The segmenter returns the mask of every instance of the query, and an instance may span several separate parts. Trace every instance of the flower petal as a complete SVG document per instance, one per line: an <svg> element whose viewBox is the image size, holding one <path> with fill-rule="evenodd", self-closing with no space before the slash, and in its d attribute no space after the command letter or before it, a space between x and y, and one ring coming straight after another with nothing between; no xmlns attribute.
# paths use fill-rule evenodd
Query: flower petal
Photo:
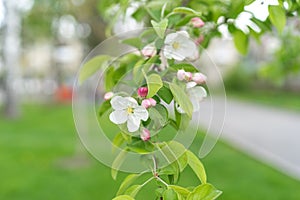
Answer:
<svg viewBox="0 0 300 200"><path fill-rule="evenodd" d="M122 124L126 122L128 118L128 114L126 110L115 110L117 111L113 111L110 115L109 118L113 123L118 124Z"/></svg>
<svg viewBox="0 0 300 200"><path fill-rule="evenodd" d="M200 101L204 99L203 98L207 97L207 93L205 89L206 88L204 88L200 86L198 86L188 89L188 91L190 98L194 98Z"/></svg>
<svg viewBox="0 0 300 200"><path fill-rule="evenodd" d="M112 106L113 109L116 110L123 110L127 108L128 107L127 103L129 101L124 98L125 97L118 96L116 96L112 98L110 102Z"/></svg>
<svg viewBox="0 0 300 200"><path fill-rule="evenodd" d="M147 110L142 106L139 106L135 108L134 111L133 115L140 120L146 121L148 119L149 115Z"/></svg>
<svg viewBox="0 0 300 200"><path fill-rule="evenodd" d="M127 107L129 107L134 108L138 106L138 104L136 100L134 98L130 97L125 97L125 98L127 102Z"/></svg>
<svg viewBox="0 0 300 200"><path fill-rule="evenodd" d="M175 39L178 35L177 33L171 33L167 35L164 42L166 44L171 44Z"/></svg>
<svg viewBox="0 0 300 200"><path fill-rule="evenodd" d="M130 132L134 132L138 130L140 125L140 120L132 114L128 116L127 125L128 131Z"/></svg>

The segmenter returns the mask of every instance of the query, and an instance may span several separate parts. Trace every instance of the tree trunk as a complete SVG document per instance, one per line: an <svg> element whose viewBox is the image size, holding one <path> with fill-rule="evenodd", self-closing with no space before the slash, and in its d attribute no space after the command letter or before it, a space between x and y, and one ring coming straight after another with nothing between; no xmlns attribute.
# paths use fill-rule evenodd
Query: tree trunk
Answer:
<svg viewBox="0 0 300 200"><path fill-rule="evenodd" d="M16 90L17 89L13 87L16 85L18 78L19 59L20 51L20 41L21 21L21 17L17 7L17 1L5 0L4 3L6 10L6 24L4 32L3 50L4 64L4 77L5 97L4 108L5 116L11 118L15 118L19 116L19 104Z"/></svg>

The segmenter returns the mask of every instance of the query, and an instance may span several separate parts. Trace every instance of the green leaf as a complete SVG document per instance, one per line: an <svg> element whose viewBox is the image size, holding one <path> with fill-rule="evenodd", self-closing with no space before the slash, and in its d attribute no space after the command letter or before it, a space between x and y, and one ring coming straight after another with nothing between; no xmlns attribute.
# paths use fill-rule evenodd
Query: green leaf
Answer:
<svg viewBox="0 0 300 200"><path fill-rule="evenodd" d="M168 112L166 108L162 105L158 104L154 107L151 107L149 110L149 116L152 121L153 121L154 125L158 128L164 127L168 122Z"/></svg>
<svg viewBox="0 0 300 200"><path fill-rule="evenodd" d="M118 133L114 138L112 142L114 146L113 145L113 150L114 152L117 147L121 147L121 146L126 140L124 138L122 133Z"/></svg>
<svg viewBox="0 0 300 200"><path fill-rule="evenodd" d="M244 9L245 4L245 0L233 0L235 1L231 1L231 3L230 10L228 12L226 17L229 18L233 18L235 19Z"/></svg>
<svg viewBox="0 0 300 200"><path fill-rule="evenodd" d="M154 147L152 143L148 141L143 141L138 137L133 137L132 140L132 142L127 145L128 149L134 152L141 154L146 154L153 151Z"/></svg>
<svg viewBox="0 0 300 200"><path fill-rule="evenodd" d="M102 55L95 57L86 62L81 69L79 75L79 84L81 84L87 79L95 73L101 68L106 66L111 59L111 57L107 55Z"/></svg>
<svg viewBox="0 0 300 200"><path fill-rule="evenodd" d="M168 190L164 191L163 195L163 199L166 200L178 200L178 197L176 193L173 189L166 189Z"/></svg>
<svg viewBox="0 0 300 200"><path fill-rule="evenodd" d="M163 85L163 83L161 77L157 74L152 74L148 76L144 74L144 75L146 79L148 89L148 93L147 98L151 98L152 97L158 92Z"/></svg>
<svg viewBox="0 0 300 200"><path fill-rule="evenodd" d="M248 5L254 2L256 0L245 0L245 5Z"/></svg>
<svg viewBox="0 0 300 200"><path fill-rule="evenodd" d="M233 34L235 47L236 47L239 52L244 55L247 54L248 48L248 44L249 42L248 37L245 33L240 30L236 30Z"/></svg>
<svg viewBox="0 0 300 200"><path fill-rule="evenodd" d="M188 163L188 159L186 153L186 148L180 143L175 141L171 141L167 143L168 147L174 156L176 156L176 159L178 163L181 172L182 171L183 171L185 167L186 167Z"/></svg>
<svg viewBox="0 0 300 200"><path fill-rule="evenodd" d="M121 195L119 196L118 196L111 200L133 200L135 199L130 196L126 195Z"/></svg>
<svg viewBox="0 0 300 200"><path fill-rule="evenodd" d="M99 116L100 118L103 114L109 110L109 108L111 108L110 100L107 100L105 101L100 105L99 110Z"/></svg>
<svg viewBox="0 0 300 200"><path fill-rule="evenodd" d="M124 44L125 44L138 48L136 49L141 49L142 45L142 42L140 38L130 38L120 41Z"/></svg>
<svg viewBox="0 0 300 200"><path fill-rule="evenodd" d="M125 195L128 195L134 198L140 190L142 187L142 185L134 185L130 187L126 190Z"/></svg>
<svg viewBox="0 0 300 200"><path fill-rule="evenodd" d="M119 189L117 193L117 195L123 194L126 190L138 177L142 175L142 173L140 174L131 174L126 177L121 184Z"/></svg>
<svg viewBox="0 0 300 200"><path fill-rule="evenodd" d="M215 187L210 184L202 184L194 189L193 192L188 195L187 200L214 200L220 196L223 193L215 188Z"/></svg>
<svg viewBox="0 0 300 200"><path fill-rule="evenodd" d="M280 33L282 32L286 24L286 17L284 9L281 6L277 5L269 5L269 9L268 7L269 12L269 16L270 20L272 23L277 29Z"/></svg>
<svg viewBox="0 0 300 200"><path fill-rule="evenodd" d="M204 184L205 184L207 180L206 173L204 167L202 163L198 158L198 157L194 155L191 151L188 150L186 153L188 158L188 165L192 168L194 172L197 176L203 185Z"/></svg>
<svg viewBox="0 0 300 200"><path fill-rule="evenodd" d="M113 77L115 72L114 67L110 66L106 71L105 74L105 87L106 91L111 91L114 86L115 86L115 82Z"/></svg>
<svg viewBox="0 0 300 200"><path fill-rule="evenodd" d="M151 23L155 31L160 38L164 38L165 32L168 25L168 19L163 19L162 21L158 22L158 23L153 20L151 20Z"/></svg>
<svg viewBox="0 0 300 200"><path fill-rule="evenodd" d="M114 180L116 180L119 168L120 168L124 161L128 152L126 151L121 151L117 157L115 159L112 164L111 171L111 175Z"/></svg>
<svg viewBox="0 0 300 200"><path fill-rule="evenodd" d="M199 71L194 65L187 63L178 63L180 64L176 64L169 66L172 68L178 70L182 69L188 72L199 72Z"/></svg>
<svg viewBox="0 0 300 200"><path fill-rule="evenodd" d="M170 89L173 95L175 100L180 106L187 114L189 118L192 118L193 108L193 106L185 90L180 87L175 83L169 83Z"/></svg>
<svg viewBox="0 0 300 200"><path fill-rule="evenodd" d="M157 93L160 98L165 102L168 104L170 104L173 99L173 95L169 88L168 88L165 83L161 89L160 87L160 89Z"/></svg>
<svg viewBox="0 0 300 200"><path fill-rule="evenodd" d="M189 190L180 186L174 185L169 185L168 187L172 189L185 198L191 193Z"/></svg>
<svg viewBox="0 0 300 200"><path fill-rule="evenodd" d="M198 12L190 8L186 7L176 7L178 8L174 8L172 12L173 13L177 13L191 15L200 16L203 14L200 12Z"/></svg>

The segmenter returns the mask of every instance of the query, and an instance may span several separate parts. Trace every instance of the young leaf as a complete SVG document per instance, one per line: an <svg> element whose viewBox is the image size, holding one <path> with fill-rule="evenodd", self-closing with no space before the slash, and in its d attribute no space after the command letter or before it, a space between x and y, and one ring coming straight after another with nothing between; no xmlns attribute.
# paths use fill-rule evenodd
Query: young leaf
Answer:
<svg viewBox="0 0 300 200"><path fill-rule="evenodd" d="M148 93L147 98L150 98L154 96L159 90L163 85L163 83L161 77L157 74L152 74L148 76L145 76L147 84L148 89Z"/></svg>
<svg viewBox="0 0 300 200"><path fill-rule="evenodd" d="M169 88L164 84L162 88L160 88L160 89L157 93L160 98L168 104L170 104L173 99L173 96Z"/></svg>
<svg viewBox="0 0 300 200"><path fill-rule="evenodd" d="M168 19L163 19L162 21L158 22L158 23L153 20L151 20L151 23L155 31L160 38L164 38L165 32L168 25Z"/></svg>
<svg viewBox="0 0 300 200"><path fill-rule="evenodd" d="M126 195L121 195L119 196L118 196L111 200L133 200L135 199L130 196Z"/></svg>
<svg viewBox="0 0 300 200"><path fill-rule="evenodd" d="M81 69L79 75L79 84L81 84L87 79L95 73L101 68L108 64L109 60L111 60L111 57L107 55L101 55L96 57L95 57L85 63Z"/></svg>
<svg viewBox="0 0 300 200"><path fill-rule="evenodd" d="M180 186L174 185L170 185L167 187L171 188L179 194L185 198L191 193L189 190Z"/></svg>
<svg viewBox="0 0 300 200"><path fill-rule="evenodd" d="M170 67L175 69L178 70L183 69L188 72L199 72L199 71L196 67L191 64L187 63L180 63L172 65Z"/></svg>
<svg viewBox="0 0 300 200"><path fill-rule="evenodd" d="M128 152L126 151L121 151L117 157L115 159L112 164L111 171L111 175L114 180L116 180L116 179L118 172L118 171L120 167L123 163L125 159Z"/></svg>
<svg viewBox="0 0 300 200"><path fill-rule="evenodd" d="M152 121L153 119L154 124L159 127L163 127L167 124L168 120L168 112L166 108L162 105L158 104L154 107L151 107L149 110L149 116Z"/></svg>
<svg viewBox="0 0 300 200"><path fill-rule="evenodd" d="M268 11L269 9L269 14L270 20L272 23L277 29L280 33L282 32L286 24L286 17L284 9L279 5L269 5Z"/></svg>
<svg viewBox="0 0 300 200"><path fill-rule="evenodd" d="M99 117L100 117L106 112L110 109L108 108L111 108L111 105L109 100L107 100L105 101L101 104L99 108L99 112L97 113L99 113Z"/></svg>
<svg viewBox="0 0 300 200"><path fill-rule="evenodd" d="M119 189L117 193L117 195L119 195L123 194L126 190L138 177L142 175L142 173L140 174L131 174L126 177L121 184Z"/></svg>
<svg viewBox="0 0 300 200"><path fill-rule="evenodd" d="M186 92L180 87L175 83L169 83L170 89L173 95L175 100L185 112L186 112L190 119L191 117L192 119L193 107L193 106Z"/></svg>
<svg viewBox="0 0 300 200"><path fill-rule="evenodd" d="M188 195L187 200L200 200L198 199L205 200L214 200L219 197L222 193L222 191L217 190L215 187L210 184L202 184L194 189L193 192Z"/></svg>
<svg viewBox="0 0 300 200"><path fill-rule="evenodd" d="M127 44L131 46L138 48L136 49L141 49L142 45L142 42L140 38L129 38L121 41L123 44Z"/></svg>
<svg viewBox="0 0 300 200"><path fill-rule="evenodd" d="M178 200L178 197L176 193L173 189L169 188L171 189L167 189L163 194L163 199L166 200Z"/></svg>
<svg viewBox="0 0 300 200"><path fill-rule="evenodd" d="M122 133L118 133L114 138L112 142L114 146L113 145L113 150L114 152L116 148L121 146L125 141L125 140Z"/></svg>
<svg viewBox="0 0 300 200"><path fill-rule="evenodd" d="M178 13L190 15L200 16L202 15L201 12L198 12L190 8L186 7L176 7L178 8L174 8L172 12L173 13Z"/></svg>
<svg viewBox="0 0 300 200"><path fill-rule="evenodd" d="M203 165L200 160L199 160L197 156L195 156L192 152L188 150L186 153L188 158L188 162L189 166L193 169L194 172L197 176L203 185L204 184L205 184L207 180L206 173Z"/></svg>
<svg viewBox="0 0 300 200"><path fill-rule="evenodd" d="M244 55L247 54L248 48L248 44L249 42L248 37L245 33L240 30L236 30L233 34L235 47L236 47L239 52Z"/></svg>
<svg viewBox="0 0 300 200"><path fill-rule="evenodd" d="M134 185L130 187L126 190L125 195L128 195L134 198L140 190L142 187L142 185Z"/></svg>

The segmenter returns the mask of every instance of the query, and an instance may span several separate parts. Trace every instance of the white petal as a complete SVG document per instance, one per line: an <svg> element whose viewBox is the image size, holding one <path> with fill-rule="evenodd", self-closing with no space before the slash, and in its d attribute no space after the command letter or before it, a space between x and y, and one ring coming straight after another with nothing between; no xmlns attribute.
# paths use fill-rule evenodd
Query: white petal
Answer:
<svg viewBox="0 0 300 200"><path fill-rule="evenodd" d="M116 110L123 110L127 108L128 106L128 100L127 100L123 97L120 96L116 96L112 98L110 102L112 106L113 109Z"/></svg>
<svg viewBox="0 0 300 200"><path fill-rule="evenodd" d="M176 60L181 61L185 59L185 56L177 50L173 50L173 52L171 52L172 59L173 58Z"/></svg>
<svg viewBox="0 0 300 200"><path fill-rule="evenodd" d="M132 114L128 116L127 127L129 132L134 132L138 130L140 125L140 120L136 118L133 114Z"/></svg>
<svg viewBox="0 0 300 200"><path fill-rule="evenodd" d="M200 101L198 99L194 98L190 98L190 100L193 106L193 112L195 112L199 110L200 108Z"/></svg>
<svg viewBox="0 0 300 200"><path fill-rule="evenodd" d="M172 54L173 48L171 46L167 45L166 45L163 50L163 53L166 58L171 59L172 59Z"/></svg>
<svg viewBox="0 0 300 200"><path fill-rule="evenodd" d="M178 35L177 33L171 33L167 35L166 38L164 42L165 44L169 44L173 42Z"/></svg>
<svg viewBox="0 0 300 200"><path fill-rule="evenodd" d="M187 31L178 31L177 33L182 36L187 37L185 38L189 38L189 35Z"/></svg>
<svg viewBox="0 0 300 200"><path fill-rule="evenodd" d="M134 98L130 97L125 97L125 98L127 102L127 107L129 107L134 108L138 106L138 104L136 100Z"/></svg>
<svg viewBox="0 0 300 200"><path fill-rule="evenodd" d="M140 106L139 106L135 108L134 111L133 115L140 120L146 121L147 120L149 116L148 112L144 107Z"/></svg>
<svg viewBox="0 0 300 200"><path fill-rule="evenodd" d="M115 110L117 111L113 111L110 115L109 118L113 123L118 124L122 124L126 122L128 118L128 114L126 110Z"/></svg>
<svg viewBox="0 0 300 200"><path fill-rule="evenodd" d="M192 88L188 90L189 96L192 97L193 97L199 100L199 101L203 100L203 98L207 97L207 93L205 89L206 88L200 87L202 86L199 86Z"/></svg>
<svg viewBox="0 0 300 200"><path fill-rule="evenodd" d="M186 85L186 88L189 89L194 87L198 84L196 82L192 81L190 83L189 81Z"/></svg>

